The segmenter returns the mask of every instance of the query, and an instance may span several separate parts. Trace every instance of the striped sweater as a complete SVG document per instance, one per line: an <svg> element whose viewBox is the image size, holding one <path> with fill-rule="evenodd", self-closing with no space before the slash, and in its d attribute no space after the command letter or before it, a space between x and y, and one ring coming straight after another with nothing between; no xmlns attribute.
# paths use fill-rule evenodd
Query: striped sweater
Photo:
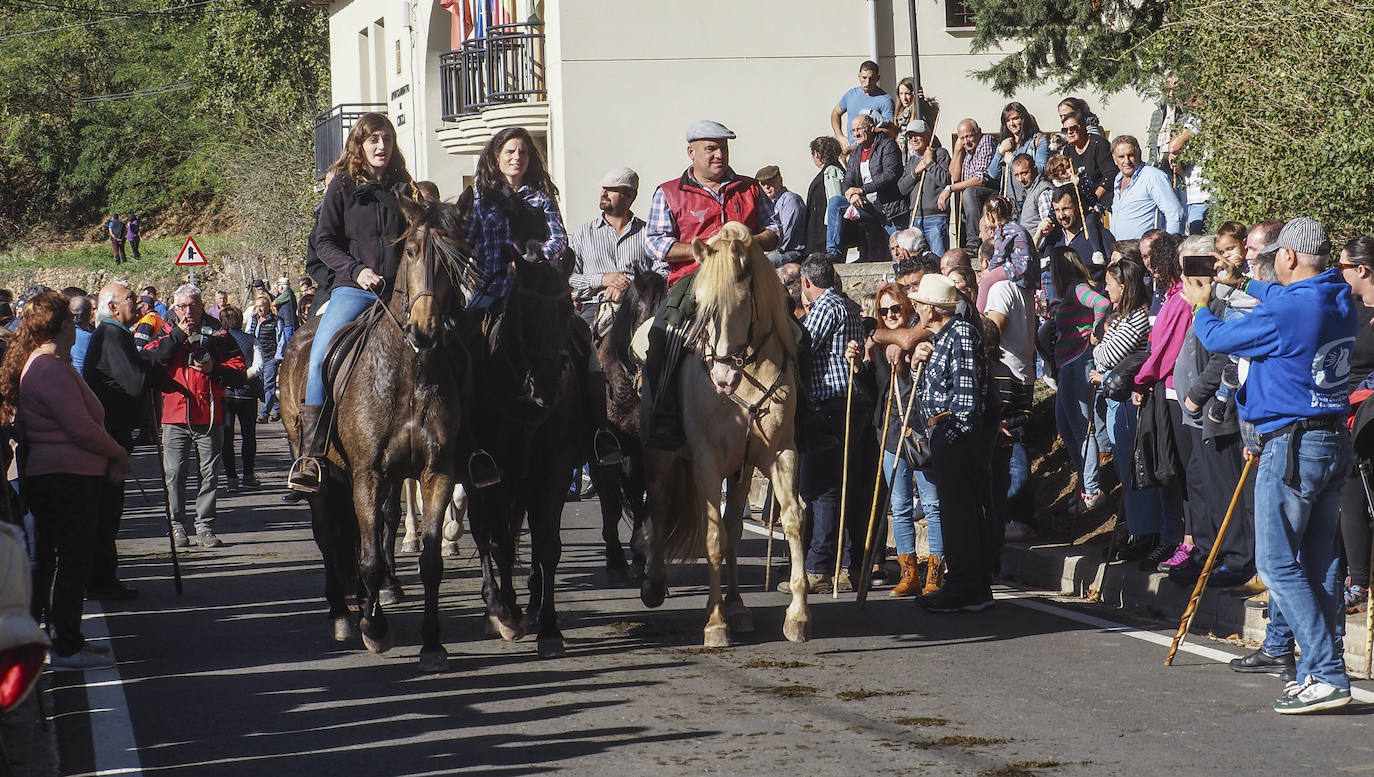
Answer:
<svg viewBox="0 0 1374 777"><path fill-rule="evenodd" d="M1055 312L1055 322L1058 335L1054 350L1055 364L1061 369L1083 355L1088 349L1090 335L1098 324L1110 311L1110 301L1085 282L1073 283L1065 292Z"/></svg>
<svg viewBox="0 0 1374 777"><path fill-rule="evenodd" d="M1129 355L1138 352L1143 353L1148 351L1150 327L1148 307L1141 307L1125 315L1114 314L1109 321L1102 339L1093 349L1093 358L1097 371L1106 374Z"/></svg>

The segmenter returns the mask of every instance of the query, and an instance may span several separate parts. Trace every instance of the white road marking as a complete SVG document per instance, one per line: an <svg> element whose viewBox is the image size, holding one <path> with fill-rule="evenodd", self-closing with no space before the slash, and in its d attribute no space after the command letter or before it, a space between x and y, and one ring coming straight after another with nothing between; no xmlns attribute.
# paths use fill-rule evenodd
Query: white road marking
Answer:
<svg viewBox="0 0 1374 777"><path fill-rule="evenodd" d="M1172 638L1155 632L1121 624L1107 619L1083 613L1071 608L1059 606L1044 600L1043 595L1020 592L995 592L994 598L1007 601L1013 604L1101 629L1109 633L1118 634L1168 648L1172 643ZM1219 649L1193 644L1186 641L1180 645L1180 651L1219 662L1228 662L1238 656ZM1358 688L1352 684L1351 693L1353 700L1374 704L1374 692Z"/></svg>
<svg viewBox="0 0 1374 777"><path fill-rule="evenodd" d="M117 666L112 668L84 672L84 681L91 732L94 771L85 775L73 775L73 777L103 777L107 775L133 775L141 777L143 773L122 677ZM110 635L104 614L98 602L88 600L82 627L88 641L111 644Z"/></svg>

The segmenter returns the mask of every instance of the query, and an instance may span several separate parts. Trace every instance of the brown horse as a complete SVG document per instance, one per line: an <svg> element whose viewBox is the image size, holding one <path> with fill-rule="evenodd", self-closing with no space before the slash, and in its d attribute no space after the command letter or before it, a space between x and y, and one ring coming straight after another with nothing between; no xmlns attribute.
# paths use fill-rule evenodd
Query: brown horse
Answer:
<svg viewBox="0 0 1374 777"><path fill-rule="evenodd" d="M743 225L732 221L707 243L696 238L691 247L700 266L692 287L699 311L687 339L697 358L687 357L678 374L687 444L677 452L646 450L651 508L641 535L647 555L647 577L641 588L641 599L648 607L660 606L666 594L666 562L698 558L704 549L711 569L708 619L704 633L706 646L728 646L730 631L751 632L754 621L739 592L737 552L749 490L748 476L757 468L770 479L791 553L791 601L784 623L784 634L790 641L806 641L810 634L798 477L798 456L794 440L795 407L798 400L796 324L789 312L787 293L768 259ZM720 506L720 483L729 478L724 516ZM722 596L722 567L729 565L728 591Z"/></svg>
<svg viewBox="0 0 1374 777"><path fill-rule="evenodd" d="M457 207L433 201L400 200L409 224L395 291L383 309L380 299L355 350L341 359L352 368L339 374L331 390L334 404L326 467L327 489L309 498L316 540L324 557L328 605L336 640L345 641L356 633L344 592L360 578L361 636L367 649L381 654L395 644L379 599L388 583L402 481L407 478L417 479L426 505L446 505L465 471L460 471L468 401L462 385L471 379L472 363L461 341L448 333L461 310L460 292L470 284L474 271L459 242L463 220ZM444 566L440 554L440 531L445 509L425 511L420 571L425 593L420 667L425 673L445 670L448 656L439 638L438 589ZM300 408L315 325L313 321L297 332L287 349L280 375L282 415L294 449L300 450Z"/></svg>

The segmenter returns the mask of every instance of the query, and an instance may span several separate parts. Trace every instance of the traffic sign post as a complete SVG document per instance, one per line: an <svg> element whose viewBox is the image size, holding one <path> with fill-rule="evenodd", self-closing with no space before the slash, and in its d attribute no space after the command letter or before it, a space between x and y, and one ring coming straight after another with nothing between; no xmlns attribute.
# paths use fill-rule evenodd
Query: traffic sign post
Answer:
<svg viewBox="0 0 1374 777"><path fill-rule="evenodd" d="M177 266L189 267L190 281L194 285L194 266L208 265L208 260L195 241L193 237L188 237L174 263Z"/></svg>

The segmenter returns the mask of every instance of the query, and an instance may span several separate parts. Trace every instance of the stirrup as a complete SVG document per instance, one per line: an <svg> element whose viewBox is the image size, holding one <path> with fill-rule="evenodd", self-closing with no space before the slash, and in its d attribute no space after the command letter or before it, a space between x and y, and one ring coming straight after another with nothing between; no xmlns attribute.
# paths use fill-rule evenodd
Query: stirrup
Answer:
<svg viewBox="0 0 1374 777"><path fill-rule="evenodd" d="M291 490L307 494L318 494L322 492L323 478L322 468L319 458L312 456L301 456L294 461L288 474L287 485Z"/></svg>
<svg viewBox="0 0 1374 777"><path fill-rule="evenodd" d="M479 489L491 487L501 482L503 474L491 455L483 449L478 449L469 456L468 463L468 473L475 489Z"/></svg>
<svg viewBox="0 0 1374 777"><path fill-rule="evenodd" d="M597 464L604 466L621 464L625 458L623 451L614 433L607 428L601 427L595 431L593 443L593 454Z"/></svg>

